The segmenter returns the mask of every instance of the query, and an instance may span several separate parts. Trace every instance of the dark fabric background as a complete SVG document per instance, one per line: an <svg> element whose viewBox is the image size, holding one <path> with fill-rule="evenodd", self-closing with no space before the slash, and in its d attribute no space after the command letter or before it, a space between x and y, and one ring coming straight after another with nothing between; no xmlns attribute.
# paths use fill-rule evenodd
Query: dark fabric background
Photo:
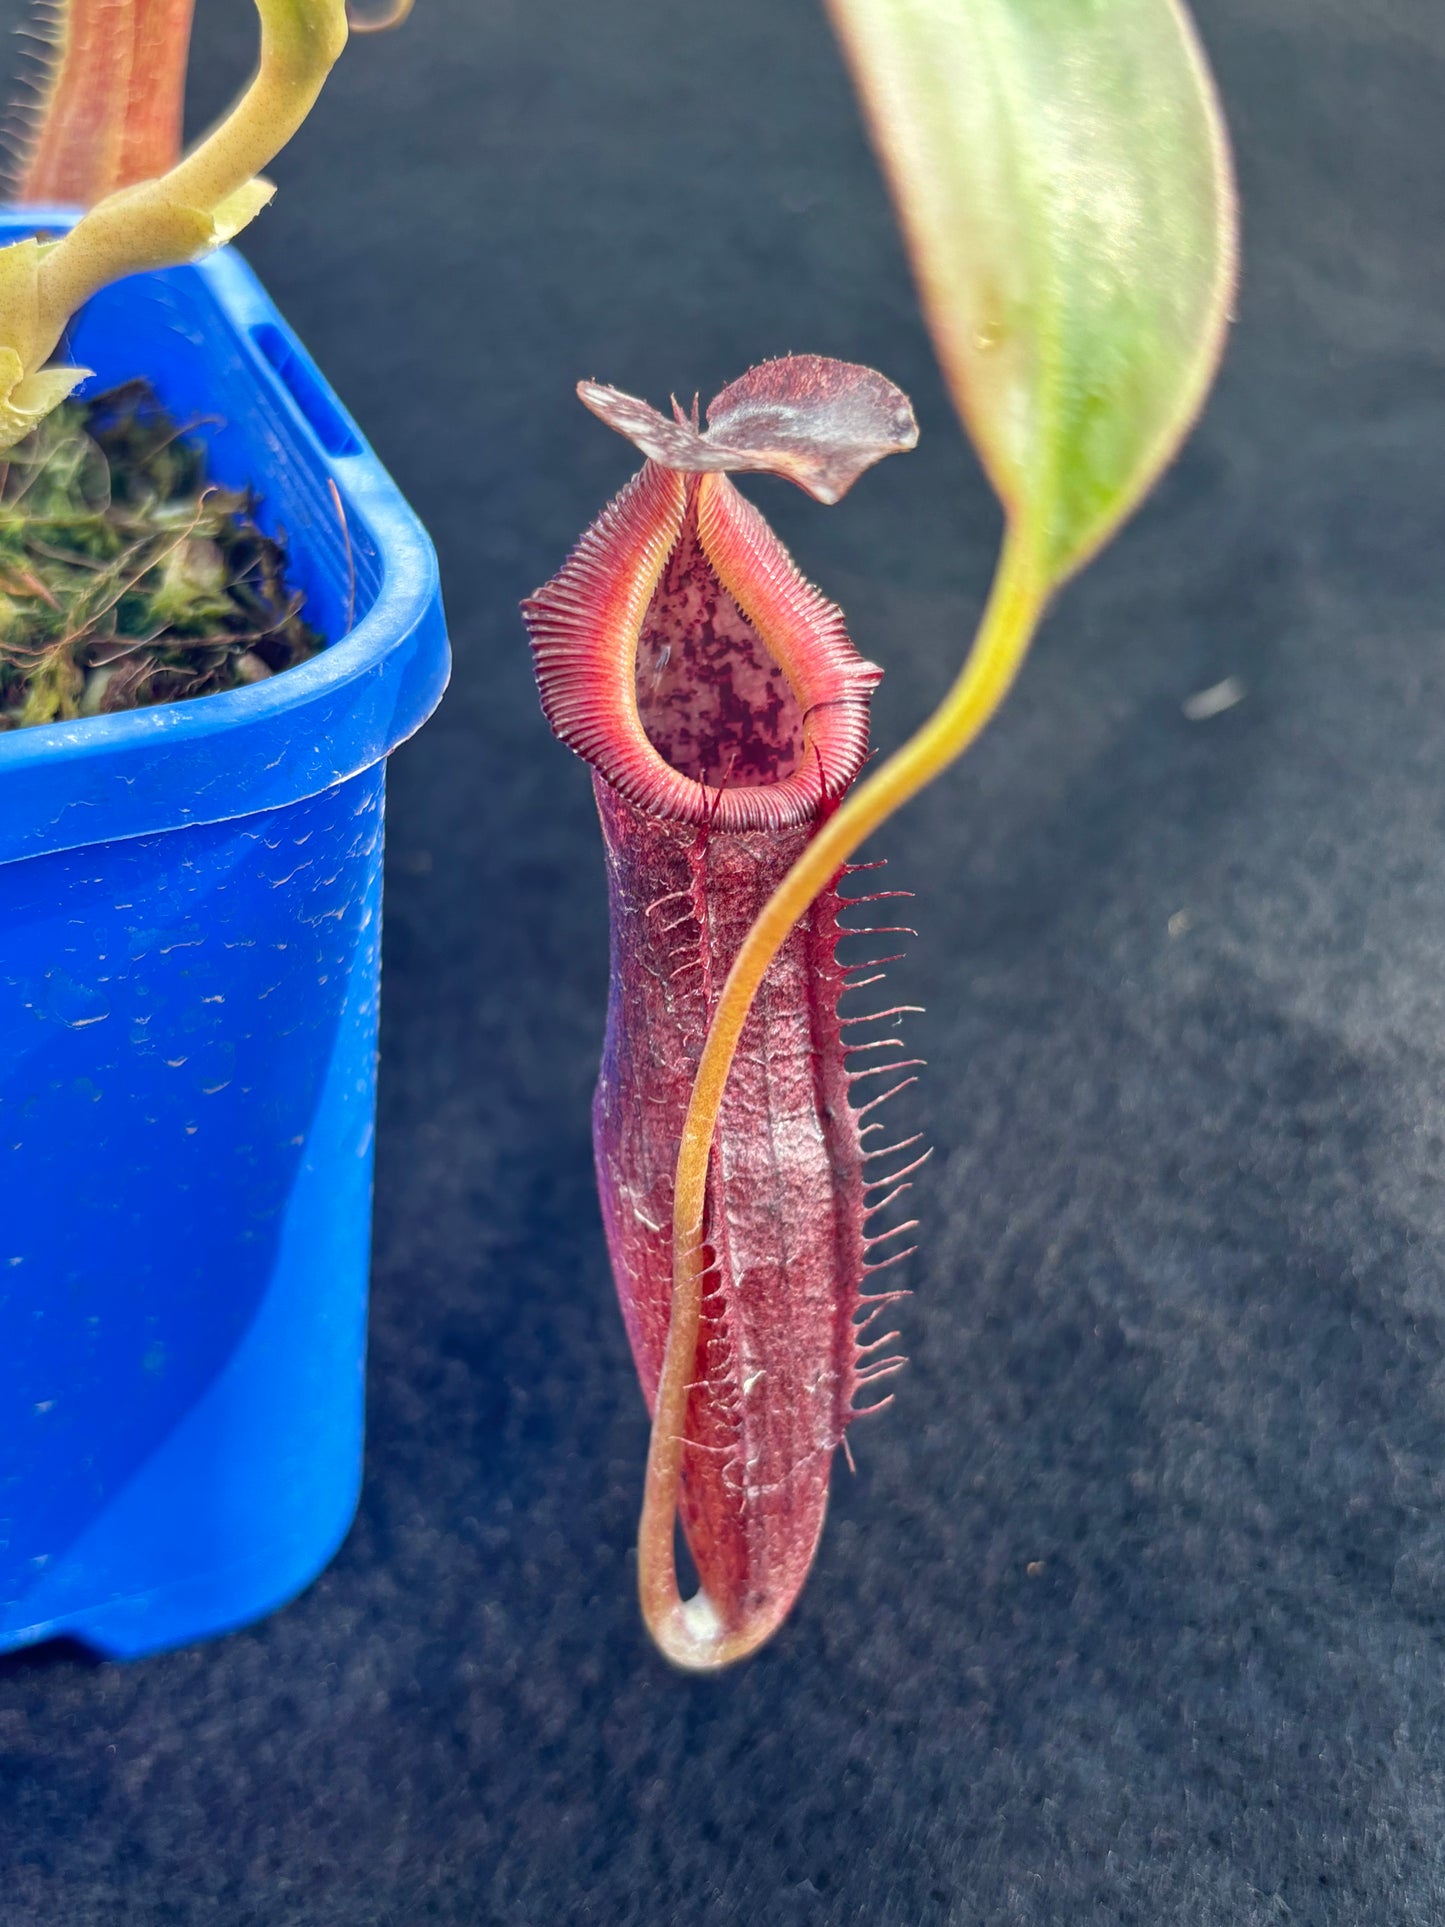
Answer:
<svg viewBox="0 0 1445 1927"><path fill-rule="evenodd" d="M944 402L841 69L810 0L422 0L403 32L352 47L246 248L437 537L458 665L442 712L393 765L369 1472L357 1528L327 1576L270 1622L204 1648L119 1668L58 1648L0 1663L0 1918L6 1927L757 1923L1423 1927L1445 1920L1445 1271L1442 815L1445 417L1445 28L1437 0L1199 0L1236 136L1245 202L1245 279L1227 367L1204 423L1144 514L1060 604L1005 715L978 752L883 838L922 932L890 987L929 1009L915 1032L932 1069L907 1104L939 1148L918 1194L926 1232L896 1409L858 1431L813 1579L789 1628L751 1665L701 1683L671 1676L639 1629L630 1546L647 1434L598 1233L586 1127L607 970L598 842L586 775L543 729L515 609L630 470L629 451L576 405L575 377L702 396L758 358L796 348L872 361L913 391L924 440L828 513L778 484L752 490L887 673L876 738L895 744L952 675L981 600L998 518ZM201 0L196 117L213 113L250 58L250 8ZM1190 723L1184 700L1231 674L1247 693L1226 715Z"/></svg>

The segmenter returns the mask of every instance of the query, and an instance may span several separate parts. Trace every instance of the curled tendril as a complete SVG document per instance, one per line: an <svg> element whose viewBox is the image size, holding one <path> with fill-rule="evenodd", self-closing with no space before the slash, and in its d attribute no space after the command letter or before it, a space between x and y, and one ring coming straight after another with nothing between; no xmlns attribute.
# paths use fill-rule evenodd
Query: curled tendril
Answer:
<svg viewBox="0 0 1445 1927"><path fill-rule="evenodd" d="M414 0L391 0L391 4L382 12L374 14L347 1L346 15L348 25L353 33L364 34L387 31L401 24L413 10Z"/></svg>

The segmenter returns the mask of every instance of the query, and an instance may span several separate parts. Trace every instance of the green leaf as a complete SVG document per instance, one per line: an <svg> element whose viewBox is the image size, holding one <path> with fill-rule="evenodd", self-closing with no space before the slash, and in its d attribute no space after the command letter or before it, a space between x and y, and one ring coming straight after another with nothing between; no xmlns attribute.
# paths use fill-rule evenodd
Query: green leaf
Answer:
<svg viewBox="0 0 1445 1927"><path fill-rule="evenodd" d="M1235 277L1236 222L1228 146L1208 69L1184 8L1173 0L827 0L899 210L937 353L959 408L1021 544L1046 583L1058 584L1105 542L1153 483L1200 408L1219 356Z"/></svg>

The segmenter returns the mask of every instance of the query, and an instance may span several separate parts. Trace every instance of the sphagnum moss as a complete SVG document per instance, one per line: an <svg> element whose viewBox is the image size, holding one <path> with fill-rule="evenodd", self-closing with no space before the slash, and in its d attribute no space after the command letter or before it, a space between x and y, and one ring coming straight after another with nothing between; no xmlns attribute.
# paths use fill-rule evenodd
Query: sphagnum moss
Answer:
<svg viewBox="0 0 1445 1927"><path fill-rule="evenodd" d="M256 526L254 497L206 483L204 448L161 408L146 383L135 380L83 403L65 403L0 462L0 730L68 720L238 688L307 659L324 645L299 616L303 597L286 586L284 547Z"/></svg>

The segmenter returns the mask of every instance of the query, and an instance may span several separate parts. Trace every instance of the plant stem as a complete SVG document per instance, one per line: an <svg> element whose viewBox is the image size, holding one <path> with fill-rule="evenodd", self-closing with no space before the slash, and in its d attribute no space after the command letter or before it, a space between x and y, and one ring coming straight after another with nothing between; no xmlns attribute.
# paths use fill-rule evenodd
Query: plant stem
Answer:
<svg viewBox="0 0 1445 1927"><path fill-rule="evenodd" d="M1023 662L1048 596L1033 543L1010 527L977 636L957 679L933 715L847 799L817 833L763 908L733 961L712 1019L696 1075L681 1138L674 1190L674 1283L668 1336L655 1407L638 1541L639 1588L643 1617L663 1655L686 1670L704 1671L728 1664L756 1649L776 1628L767 1612L736 1625L725 1625L704 1593L684 1603L677 1587L674 1532L683 1461L688 1396L695 1366L705 1270L704 1220L710 1155L728 1075L756 993L797 920L867 837L969 747L1001 706Z"/></svg>
<svg viewBox="0 0 1445 1927"><path fill-rule="evenodd" d="M296 132L308 113L347 37L343 0L256 0L262 28L259 67L250 84L225 119L168 173L121 190L95 207L44 253L39 266L37 326L29 357L37 368L52 352L71 316L98 290L127 273L189 259L203 243L197 220L246 187Z"/></svg>

